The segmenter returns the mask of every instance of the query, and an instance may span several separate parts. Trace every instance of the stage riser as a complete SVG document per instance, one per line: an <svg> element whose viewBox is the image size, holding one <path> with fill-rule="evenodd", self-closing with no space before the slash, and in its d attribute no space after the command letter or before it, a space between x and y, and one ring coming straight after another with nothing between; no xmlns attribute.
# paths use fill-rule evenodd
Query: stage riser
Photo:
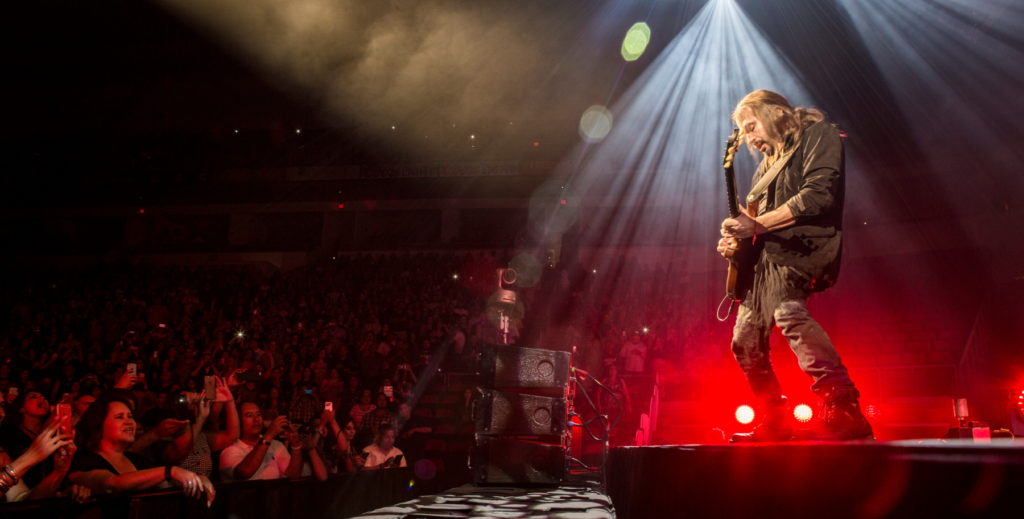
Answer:
<svg viewBox="0 0 1024 519"><path fill-rule="evenodd" d="M914 449L881 444L804 444L771 446L719 446L614 448L609 462L608 489L620 517L631 519L665 517L670 510L673 517L818 518L946 517L1010 517L1007 511L1022 511L1021 493L1024 488L1024 449Z"/></svg>

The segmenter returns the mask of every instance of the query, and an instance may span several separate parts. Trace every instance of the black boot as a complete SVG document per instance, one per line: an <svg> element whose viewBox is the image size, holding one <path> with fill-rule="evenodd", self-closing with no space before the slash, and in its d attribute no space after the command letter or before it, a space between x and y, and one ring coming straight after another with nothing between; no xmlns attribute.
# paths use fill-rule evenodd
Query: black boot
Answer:
<svg viewBox="0 0 1024 519"><path fill-rule="evenodd" d="M812 440L829 441L874 440L872 427L861 411L858 400L860 394L854 387L842 386L827 389L818 393L824 399L818 415L820 419L818 426L808 439Z"/></svg>
<svg viewBox="0 0 1024 519"><path fill-rule="evenodd" d="M730 438L730 443L782 442L792 440L792 424L790 420L785 397L780 397L767 402L762 407L763 420L748 433L736 433Z"/></svg>

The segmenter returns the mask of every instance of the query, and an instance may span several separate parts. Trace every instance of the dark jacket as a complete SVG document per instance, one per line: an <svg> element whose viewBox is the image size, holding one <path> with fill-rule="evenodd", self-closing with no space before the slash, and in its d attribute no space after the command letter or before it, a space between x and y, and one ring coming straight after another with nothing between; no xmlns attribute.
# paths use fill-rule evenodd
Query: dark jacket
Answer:
<svg viewBox="0 0 1024 519"><path fill-rule="evenodd" d="M843 145L839 132L832 124L822 121L806 127L800 137L800 145L786 166L772 182L760 200L758 215L787 204L797 220L794 226L760 235L767 260L776 264L792 267L807 277L807 290L819 292L833 285L838 277L841 257L842 217L845 192L844 156ZM763 162L754 175L754 185L767 168Z"/></svg>

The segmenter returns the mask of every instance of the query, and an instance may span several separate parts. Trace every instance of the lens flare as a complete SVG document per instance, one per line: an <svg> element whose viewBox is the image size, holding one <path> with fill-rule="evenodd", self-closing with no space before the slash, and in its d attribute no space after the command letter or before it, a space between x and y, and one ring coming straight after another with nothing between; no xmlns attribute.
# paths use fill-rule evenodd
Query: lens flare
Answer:
<svg viewBox="0 0 1024 519"><path fill-rule="evenodd" d="M644 22L637 22L628 30L623 40L621 48L621 55L625 61L630 62L637 60L642 56L647 47L650 42L651 36L651 28Z"/></svg>
<svg viewBox="0 0 1024 519"><path fill-rule="evenodd" d="M610 111L606 107L599 105L593 105L586 110L581 117L579 125L579 129L581 136L585 140L589 142L598 142L604 139L611 131L613 124L613 117Z"/></svg>

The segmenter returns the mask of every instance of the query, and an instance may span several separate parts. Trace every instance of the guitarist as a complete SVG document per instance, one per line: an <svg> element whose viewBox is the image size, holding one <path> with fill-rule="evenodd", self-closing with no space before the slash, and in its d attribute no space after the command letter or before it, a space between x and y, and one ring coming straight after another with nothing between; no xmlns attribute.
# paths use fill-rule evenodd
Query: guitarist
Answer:
<svg viewBox="0 0 1024 519"><path fill-rule="evenodd" d="M810 315L805 302L810 295L833 286L839 270L844 198L844 153L840 132L815 108L794 108L782 95L762 89L747 94L736 106L732 118L751 151L762 158L746 205L757 207L757 214L744 214L723 220L718 250L721 254L736 246L737 240L753 236L762 249L754 267L753 286L738 309L731 348L762 408L762 422L749 433L733 435L732 442L786 441L792 439L792 427L782 391L769 357L769 338L773 323L781 328L805 373L813 379L812 391L823 399L815 432L809 439L834 440L872 439L872 428L859 409L858 392L826 332Z"/></svg>

